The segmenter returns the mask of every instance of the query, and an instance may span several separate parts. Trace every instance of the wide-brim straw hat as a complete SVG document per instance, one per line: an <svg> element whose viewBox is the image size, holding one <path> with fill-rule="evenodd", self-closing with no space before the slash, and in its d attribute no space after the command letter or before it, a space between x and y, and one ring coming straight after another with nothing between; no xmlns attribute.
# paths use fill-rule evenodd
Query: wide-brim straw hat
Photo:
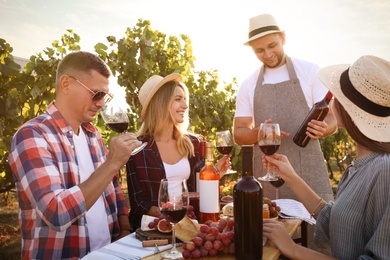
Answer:
<svg viewBox="0 0 390 260"><path fill-rule="evenodd" d="M148 106L155 93L166 83L172 81L182 82L182 78L180 74L176 73L174 73L163 77L158 75L154 75L149 78L142 86L139 92L138 98L142 106L141 117L142 120L144 120Z"/></svg>
<svg viewBox="0 0 390 260"><path fill-rule="evenodd" d="M250 45L250 41L252 41L261 37L274 33L281 33L285 32L281 30L280 29L275 19L272 15L268 14L263 14L251 18L249 22L249 26L248 41L243 44L246 45Z"/></svg>
<svg viewBox="0 0 390 260"><path fill-rule="evenodd" d="M350 66L345 64L328 66L319 70L318 75L321 80L343 106L348 113L355 124L362 134L371 139L380 142L390 142L390 62L374 56L367 55L360 58Z"/></svg>

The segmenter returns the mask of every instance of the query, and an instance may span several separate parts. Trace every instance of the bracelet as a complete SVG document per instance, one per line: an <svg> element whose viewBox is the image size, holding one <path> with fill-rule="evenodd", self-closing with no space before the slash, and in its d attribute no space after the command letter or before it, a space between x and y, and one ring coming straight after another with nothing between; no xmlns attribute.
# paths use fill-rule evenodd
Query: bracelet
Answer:
<svg viewBox="0 0 390 260"><path fill-rule="evenodd" d="M124 224L126 225L120 225L120 231L130 231L130 229L131 229L129 224Z"/></svg>
<svg viewBox="0 0 390 260"><path fill-rule="evenodd" d="M317 209L319 209L319 211L324 207L326 203L324 205L323 202L324 202L322 198L320 198L320 200L318 204L311 214L310 213L311 218L316 218L317 216ZM322 204L322 208L321 206Z"/></svg>

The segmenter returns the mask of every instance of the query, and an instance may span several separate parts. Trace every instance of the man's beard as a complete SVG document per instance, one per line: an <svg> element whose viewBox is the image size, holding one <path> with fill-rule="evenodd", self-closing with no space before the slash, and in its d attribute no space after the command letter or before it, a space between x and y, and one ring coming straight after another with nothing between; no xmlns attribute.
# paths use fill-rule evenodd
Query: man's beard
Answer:
<svg viewBox="0 0 390 260"><path fill-rule="evenodd" d="M268 68L276 68L280 66L280 65L283 61L285 56L284 52L283 52L277 55L277 64L272 66L269 66L267 63L266 65L263 61L264 66Z"/></svg>

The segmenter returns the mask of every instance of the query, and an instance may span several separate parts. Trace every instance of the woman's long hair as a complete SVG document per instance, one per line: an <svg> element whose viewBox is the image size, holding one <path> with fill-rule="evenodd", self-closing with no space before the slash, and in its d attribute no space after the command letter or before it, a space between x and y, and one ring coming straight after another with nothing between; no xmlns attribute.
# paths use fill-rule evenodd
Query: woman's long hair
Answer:
<svg viewBox="0 0 390 260"><path fill-rule="evenodd" d="M175 88L178 86L182 88L185 94L186 102L189 106L189 93L187 87L183 84L175 81L171 81L166 83L155 93L150 102L147 109L144 122L142 124L138 132L139 136L149 135L153 142L156 136L158 136L166 129L168 124L173 124L173 137L177 142L177 146L180 154L187 157L195 155L193 145L189 137L184 134L187 133L189 125L188 109L186 110L183 123L177 123L171 113L171 106L174 100Z"/></svg>
<svg viewBox="0 0 390 260"><path fill-rule="evenodd" d="M334 104L337 110L337 112L342 119L342 120L344 127L353 140L357 143L358 143L364 147L374 152L383 153L390 153L390 143L388 142L379 142L371 139L365 136L357 127L347 112L341 104L335 97L334 100Z"/></svg>

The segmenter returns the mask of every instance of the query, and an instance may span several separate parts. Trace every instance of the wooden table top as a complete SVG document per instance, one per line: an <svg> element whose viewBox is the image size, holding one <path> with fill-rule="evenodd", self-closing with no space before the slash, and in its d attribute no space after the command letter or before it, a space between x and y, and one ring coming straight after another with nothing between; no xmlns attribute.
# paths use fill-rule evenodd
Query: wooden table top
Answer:
<svg viewBox="0 0 390 260"><path fill-rule="evenodd" d="M264 247L263 248L263 259L269 260L278 259L281 253L275 246L271 241L267 241ZM290 236L291 236L296 232L297 228L301 225L302 221L303 220L297 219L279 219L279 221L283 222L284 225L286 229ZM218 255L213 257L209 256L207 257L203 257L200 259L207 260L215 260L217 259L232 260L236 259L234 255L226 254L220 254ZM141 259L145 260L159 260L161 259L160 254L155 254ZM180 247L178 247L178 250L180 251L184 250Z"/></svg>

